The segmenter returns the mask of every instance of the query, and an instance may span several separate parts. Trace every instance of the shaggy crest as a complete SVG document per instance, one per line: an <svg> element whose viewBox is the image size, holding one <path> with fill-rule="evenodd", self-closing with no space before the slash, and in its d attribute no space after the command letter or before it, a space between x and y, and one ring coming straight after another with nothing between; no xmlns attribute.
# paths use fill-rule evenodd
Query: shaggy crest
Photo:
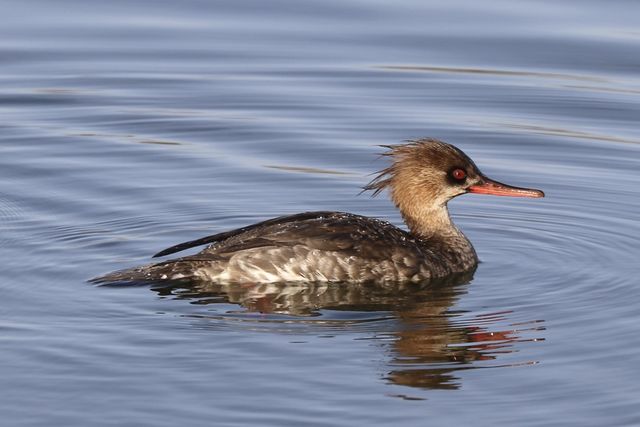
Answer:
<svg viewBox="0 0 640 427"><path fill-rule="evenodd" d="M459 157L473 165L473 161L460 150L451 145L434 138L427 138L416 140L408 140L405 144L387 145L379 145L389 150L379 155L382 157L391 157L392 161L391 165L384 169L377 172L377 176L363 188L362 192L367 191L373 191L371 196L375 197L383 190L393 185L393 182L399 170L403 168L415 168L420 169L430 165L436 166L446 164L452 157Z"/></svg>

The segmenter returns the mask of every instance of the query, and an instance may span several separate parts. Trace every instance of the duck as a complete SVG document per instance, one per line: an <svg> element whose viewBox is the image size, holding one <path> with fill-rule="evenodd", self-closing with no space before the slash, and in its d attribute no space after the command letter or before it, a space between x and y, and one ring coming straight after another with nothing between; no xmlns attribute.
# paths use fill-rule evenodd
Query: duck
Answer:
<svg viewBox="0 0 640 427"><path fill-rule="evenodd" d="M501 196L539 198L544 197L544 192L537 189L517 187L494 181L482 173L470 157L455 146L433 138L426 138L382 147L387 150L381 155L391 161L363 189L375 196L384 191L388 191L407 228L400 228L386 221L352 213L328 211L304 212L270 219L250 225L178 244L156 253L153 257L162 257L196 247L208 245L199 253L114 272L90 280L97 283L116 282L200 281L228 284L320 283L327 282L350 283L375 283L422 282L474 271L479 261L473 245L452 221L447 205L451 199L467 193Z"/></svg>

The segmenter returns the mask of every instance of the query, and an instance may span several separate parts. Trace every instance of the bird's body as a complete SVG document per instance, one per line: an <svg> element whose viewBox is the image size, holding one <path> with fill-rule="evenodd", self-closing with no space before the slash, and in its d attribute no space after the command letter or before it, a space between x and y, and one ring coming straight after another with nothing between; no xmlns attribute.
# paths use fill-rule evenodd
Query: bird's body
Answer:
<svg viewBox="0 0 640 427"><path fill-rule="evenodd" d="M543 196L539 191L506 186L484 177L471 160L457 148L436 140L423 140L391 147L393 163L365 188L376 193L388 187L410 230L406 231L384 221L343 212L310 212L276 218L235 230L176 245L157 254L161 256L204 244L210 244L198 254L107 274L94 280L102 282L178 280L202 280L223 283L330 282L417 282L472 270L477 266L478 259L471 243L449 218L446 202L451 198L467 192L534 197Z"/></svg>
<svg viewBox="0 0 640 427"><path fill-rule="evenodd" d="M461 233L452 240L437 236L423 240L387 222L353 214L338 212L309 212L275 219L224 234L218 242L212 235L212 244L198 254L135 269L112 273L110 280L196 279L226 283L309 282L352 282L419 281L469 270L477 264L477 258L472 246Z"/></svg>

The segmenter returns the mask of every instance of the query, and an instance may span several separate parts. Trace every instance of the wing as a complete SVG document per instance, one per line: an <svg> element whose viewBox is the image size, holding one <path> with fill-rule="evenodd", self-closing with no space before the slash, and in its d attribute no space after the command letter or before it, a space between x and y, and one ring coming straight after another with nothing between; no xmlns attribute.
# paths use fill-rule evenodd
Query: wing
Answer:
<svg viewBox="0 0 640 427"><path fill-rule="evenodd" d="M198 246L225 241L231 238L242 235L254 237L259 236L265 232L286 224L317 220L321 220L338 216L350 215L342 213L323 211L317 212L308 212L287 216L282 216L240 228L225 232L178 244L163 250L153 255L154 258L164 256Z"/></svg>
<svg viewBox="0 0 640 427"><path fill-rule="evenodd" d="M308 212L291 216L276 218L249 226L180 244L160 252L159 256L204 244L212 243L199 253L150 265L118 272L97 279L101 281L145 281L168 278L195 278L215 281L260 282L287 281L363 281L383 279L396 280L405 280L419 274L427 255L412 235L387 222L352 214L336 212Z"/></svg>
<svg viewBox="0 0 640 427"><path fill-rule="evenodd" d="M340 253L342 257L355 256L362 259L388 259L394 254L399 255L405 253L404 249L416 250L415 240L409 233L398 228L387 222L353 214L337 212L316 212L296 215L290 217L278 218L270 222L261 223L250 229L240 231L221 241L216 242L199 253L195 257L221 257L226 258L242 252L256 254L278 248L282 251L283 256L288 253L294 258L294 252L318 253L316 251ZM297 258L304 255L298 253Z"/></svg>
<svg viewBox="0 0 640 427"><path fill-rule="evenodd" d="M242 282L279 281L368 281L381 279L402 280L413 277L420 272L425 256L416 241L409 233L383 221L346 213L332 213L328 215L311 215L301 218L282 220L238 233L222 241L214 243L195 255L177 260L186 262L192 271L195 263L201 266L201 272L211 280L230 280Z"/></svg>

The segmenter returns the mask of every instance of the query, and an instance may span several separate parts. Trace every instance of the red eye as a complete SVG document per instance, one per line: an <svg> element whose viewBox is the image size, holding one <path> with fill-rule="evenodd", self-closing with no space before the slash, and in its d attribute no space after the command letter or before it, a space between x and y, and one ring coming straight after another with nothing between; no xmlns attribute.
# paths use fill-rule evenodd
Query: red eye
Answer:
<svg viewBox="0 0 640 427"><path fill-rule="evenodd" d="M457 180L462 180L466 178L467 174L466 174L465 170L461 169L456 169L452 171L452 177Z"/></svg>

